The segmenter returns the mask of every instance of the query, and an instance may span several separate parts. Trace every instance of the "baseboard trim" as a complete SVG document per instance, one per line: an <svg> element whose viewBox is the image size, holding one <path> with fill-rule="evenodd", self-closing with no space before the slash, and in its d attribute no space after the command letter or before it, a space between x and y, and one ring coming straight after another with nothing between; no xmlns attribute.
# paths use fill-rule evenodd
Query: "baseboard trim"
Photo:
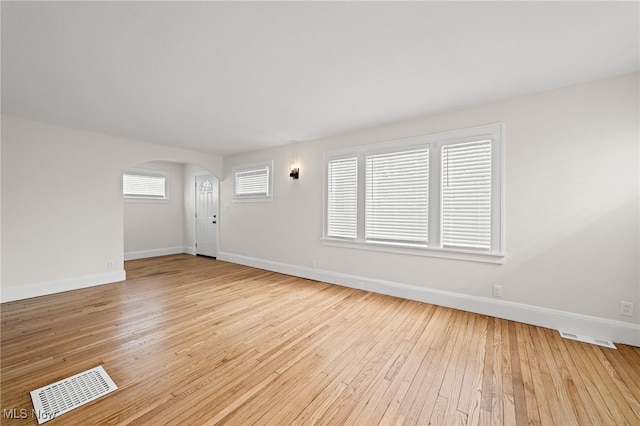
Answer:
<svg viewBox="0 0 640 426"><path fill-rule="evenodd" d="M433 289L382 280L373 279L352 275L276 262L224 252L220 252L217 259L221 260L299 277L418 301L534 325L557 330L562 330L640 347L640 324L635 324L525 304Z"/></svg>
<svg viewBox="0 0 640 426"><path fill-rule="evenodd" d="M25 299L89 287L122 281L126 280L126 274L125 270L116 270L103 273L88 275L64 279L25 284L7 287L3 287L0 299L2 303Z"/></svg>
<svg viewBox="0 0 640 426"><path fill-rule="evenodd" d="M174 247L165 248L144 250L124 252L124 261L132 260L155 257L175 254L188 253L189 247L181 246ZM193 254L195 254L195 249L193 249Z"/></svg>

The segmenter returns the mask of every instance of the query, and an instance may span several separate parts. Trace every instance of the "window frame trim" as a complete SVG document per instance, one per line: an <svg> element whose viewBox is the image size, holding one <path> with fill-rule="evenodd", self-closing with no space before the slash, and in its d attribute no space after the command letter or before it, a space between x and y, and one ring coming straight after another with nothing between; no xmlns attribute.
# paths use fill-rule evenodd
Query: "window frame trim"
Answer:
<svg viewBox="0 0 640 426"><path fill-rule="evenodd" d="M329 246L442 258L455 259L500 264L504 264L506 255L505 251L504 178L505 174L504 161L504 123L498 122L485 125L408 138L398 139L325 151L323 155L323 218L321 244ZM362 166L369 154L400 151L427 146L429 150L429 198L428 241L426 245L420 245L364 240L364 234L366 172ZM491 206L492 210L491 251L481 251L442 247L442 210L441 159L443 146L452 144L476 141L482 138L490 139L492 143L492 199ZM332 159L358 157L358 196L357 233L355 239L334 238L327 235L328 162Z"/></svg>

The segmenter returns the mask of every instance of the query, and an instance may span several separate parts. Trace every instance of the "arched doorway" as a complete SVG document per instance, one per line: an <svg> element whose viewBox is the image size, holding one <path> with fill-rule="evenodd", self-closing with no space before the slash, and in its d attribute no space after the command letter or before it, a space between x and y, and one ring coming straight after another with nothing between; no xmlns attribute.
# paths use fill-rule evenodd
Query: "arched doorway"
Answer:
<svg viewBox="0 0 640 426"><path fill-rule="evenodd" d="M216 258L218 247L217 222L213 234L214 238L209 247L207 253L199 253L197 247L197 239L201 237L203 231L198 229L196 213L198 207L196 177L207 176L212 188L209 194L214 210L208 209L218 223L218 179L204 168L196 164L162 160L155 160L138 164L124 173L135 173L142 176L161 176L165 179L166 197L147 198L143 197L124 197L124 221L123 222L124 260L129 260L180 253L203 254Z"/></svg>

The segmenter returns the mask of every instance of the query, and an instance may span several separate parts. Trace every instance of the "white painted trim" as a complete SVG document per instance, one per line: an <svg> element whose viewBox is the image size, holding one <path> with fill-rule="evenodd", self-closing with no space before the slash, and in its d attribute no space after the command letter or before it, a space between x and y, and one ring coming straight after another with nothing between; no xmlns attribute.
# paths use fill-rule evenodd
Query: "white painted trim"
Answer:
<svg viewBox="0 0 640 426"><path fill-rule="evenodd" d="M342 240L328 237L320 239L323 245L372 251L398 253L409 255L453 259L498 264L505 264L505 253L500 253L483 252L466 250L452 249L402 244L396 244L384 242L358 241Z"/></svg>
<svg viewBox="0 0 640 426"><path fill-rule="evenodd" d="M176 254L187 253L188 247L180 246L175 247L171 247L165 248L144 250L124 252L124 261L155 257Z"/></svg>
<svg viewBox="0 0 640 426"><path fill-rule="evenodd" d="M382 280L373 279L324 270L276 262L219 251L218 259L244 265L295 276L408 299L452 308L558 330L559 329L597 338L640 347L640 324L635 324L525 304L428 288Z"/></svg>
<svg viewBox="0 0 640 426"><path fill-rule="evenodd" d="M62 292L122 281L126 280L126 274L125 270L116 270L103 273L88 275L64 279L24 284L7 287L3 287L0 299L2 303L25 299Z"/></svg>

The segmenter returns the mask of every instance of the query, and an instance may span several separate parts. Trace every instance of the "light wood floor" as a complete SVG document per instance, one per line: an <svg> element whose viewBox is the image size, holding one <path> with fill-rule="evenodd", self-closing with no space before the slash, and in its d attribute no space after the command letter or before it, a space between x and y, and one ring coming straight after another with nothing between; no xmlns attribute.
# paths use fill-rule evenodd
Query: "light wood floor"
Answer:
<svg viewBox="0 0 640 426"><path fill-rule="evenodd" d="M474 424L640 425L640 349L620 344L616 350L561 339L557 331L283 275L200 257L178 255L126 262L128 281L1 305L1 384L2 424L36 425L36 418L8 419L6 409L32 409L29 391L102 364L120 389L52 421L46 425L92 424L175 425L225 424L436 425Z"/></svg>

